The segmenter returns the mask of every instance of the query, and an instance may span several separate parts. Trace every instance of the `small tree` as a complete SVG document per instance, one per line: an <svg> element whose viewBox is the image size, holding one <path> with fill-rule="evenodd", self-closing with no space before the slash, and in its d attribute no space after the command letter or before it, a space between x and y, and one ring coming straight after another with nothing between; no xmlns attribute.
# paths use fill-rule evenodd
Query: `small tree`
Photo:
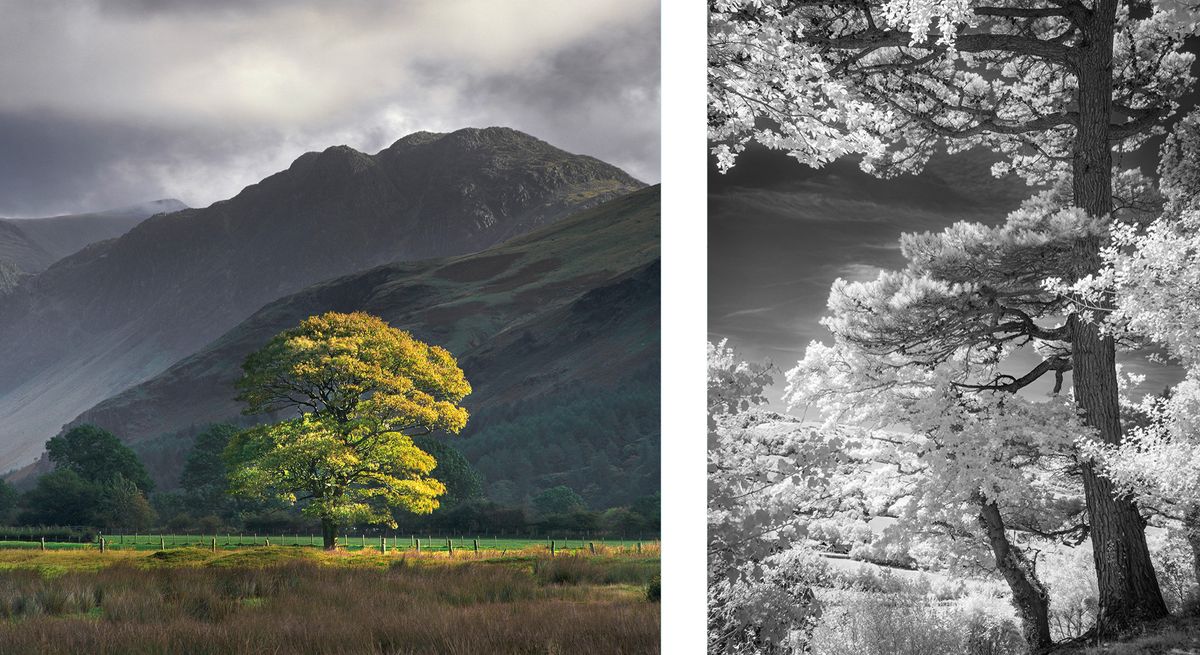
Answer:
<svg viewBox="0 0 1200 655"><path fill-rule="evenodd" d="M133 482L118 474L115 478L103 486L99 502L94 515L94 520L99 526L109 530L123 528L141 531L149 527L156 520L156 515L145 496Z"/></svg>
<svg viewBox="0 0 1200 655"><path fill-rule="evenodd" d="M542 491L531 499L531 503L534 510L539 516L543 517L568 514L586 509L586 505L583 499L570 487L564 485L560 485Z"/></svg>
<svg viewBox="0 0 1200 655"><path fill-rule="evenodd" d="M446 493L438 500L444 509L448 509L469 501L483 498L483 482L480 474L458 450L443 439L432 436L418 436L412 440L416 446L432 456L438 464L431 474L446 486Z"/></svg>
<svg viewBox="0 0 1200 655"><path fill-rule="evenodd" d="M47 454L58 470L72 470L86 481L98 484L107 484L119 475L132 482L141 492L153 491L154 485L138 456L115 435L94 425L86 424L73 428L64 434L50 439L46 444Z"/></svg>
<svg viewBox="0 0 1200 655"><path fill-rule="evenodd" d="M67 469L59 469L40 477L34 487L23 495L22 501L23 509L19 518L20 522L27 525L57 525L62 526L87 525L93 522L96 507L100 500L100 486L86 480L73 470Z"/></svg>
<svg viewBox="0 0 1200 655"><path fill-rule="evenodd" d="M226 511L229 506L229 499L226 493L228 485L228 469L224 460L223 454L230 441L239 431L237 427L227 424L214 424L205 428L196 438L181 475L180 485L187 494L187 500L190 504L189 511L196 514L203 512L217 513Z"/></svg>
<svg viewBox="0 0 1200 655"><path fill-rule="evenodd" d="M336 549L339 526L357 522L381 523L394 527L393 507L424 514L435 510L445 485L429 475L436 465L436 460L413 444L411 436L440 430L457 434L466 424L468 413L459 403L472 390L455 360L445 349L424 343L366 313L329 313L304 320L298 327L281 333L244 362L244 377L237 383L249 414L294 410L297 417L251 429L234 436L226 450L232 492L255 497L275 496L288 502L307 502L302 512L321 519L325 549Z"/></svg>

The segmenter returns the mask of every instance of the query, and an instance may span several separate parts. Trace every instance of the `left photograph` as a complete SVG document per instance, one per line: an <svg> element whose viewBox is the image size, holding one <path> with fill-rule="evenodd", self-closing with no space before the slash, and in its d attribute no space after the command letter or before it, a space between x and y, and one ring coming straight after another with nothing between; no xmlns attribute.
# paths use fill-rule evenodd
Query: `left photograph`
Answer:
<svg viewBox="0 0 1200 655"><path fill-rule="evenodd" d="M437 2L144 2L14 3L0 4L0 319L0 618L0 653L657 653L660 649L660 10L656 0L624 0L602 4Z"/></svg>

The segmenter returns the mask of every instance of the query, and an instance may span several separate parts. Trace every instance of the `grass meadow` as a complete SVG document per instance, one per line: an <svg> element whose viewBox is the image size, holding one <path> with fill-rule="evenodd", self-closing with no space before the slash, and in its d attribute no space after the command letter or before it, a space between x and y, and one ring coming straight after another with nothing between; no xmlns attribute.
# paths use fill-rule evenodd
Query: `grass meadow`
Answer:
<svg viewBox="0 0 1200 655"><path fill-rule="evenodd" d="M326 553L317 549L275 546L232 550L188 548L162 550L0 550L0 654L87 653L93 655L208 654L458 654L659 653L658 552L656 545L637 550L609 547L597 553L560 554L552 558L543 549L439 552L370 551Z"/></svg>

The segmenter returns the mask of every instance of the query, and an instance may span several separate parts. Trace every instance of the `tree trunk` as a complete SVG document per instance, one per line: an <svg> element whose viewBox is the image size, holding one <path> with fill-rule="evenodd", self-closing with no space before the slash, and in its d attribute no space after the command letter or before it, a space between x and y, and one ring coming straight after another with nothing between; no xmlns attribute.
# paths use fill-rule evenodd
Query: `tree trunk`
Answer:
<svg viewBox="0 0 1200 655"><path fill-rule="evenodd" d="M1046 588L1037 577L1033 565L1019 548L1009 541L999 509L995 503L979 497L980 509L979 522L986 532L997 566L1005 579L1013 595L1013 602L1022 625L1022 633L1032 655L1040 655L1049 651L1053 647L1048 618L1049 596Z"/></svg>
<svg viewBox="0 0 1200 655"><path fill-rule="evenodd" d="M1115 498L1112 482L1097 474L1090 463L1083 463L1082 470L1099 591L1098 634L1112 634L1167 615L1145 540L1144 522L1135 503L1127 498ZM1076 136L1073 165L1073 191L1075 204L1093 217L1108 217L1112 210L1112 162L1110 136L1112 109L1112 44L1117 0L1097 0L1093 14L1086 25L1084 42L1079 46L1079 124ZM1119 415L1114 343L1111 337L1102 337L1097 326L1072 315L1069 323L1072 340L1072 372L1076 401L1088 425L1097 430L1099 439L1108 444L1120 443L1122 436ZM1095 273L1100 264L1098 236L1078 239L1073 255L1079 276Z"/></svg>
<svg viewBox="0 0 1200 655"><path fill-rule="evenodd" d="M1200 505L1190 505L1184 515L1183 525L1186 539L1192 552L1192 561L1193 573L1197 582L1200 582Z"/></svg>
<svg viewBox="0 0 1200 655"><path fill-rule="evenodd" d="M325 518L321 522L322 527L323 543L324 549L328 551L336 550L337 546L338 527L331 519Z"/></svg>

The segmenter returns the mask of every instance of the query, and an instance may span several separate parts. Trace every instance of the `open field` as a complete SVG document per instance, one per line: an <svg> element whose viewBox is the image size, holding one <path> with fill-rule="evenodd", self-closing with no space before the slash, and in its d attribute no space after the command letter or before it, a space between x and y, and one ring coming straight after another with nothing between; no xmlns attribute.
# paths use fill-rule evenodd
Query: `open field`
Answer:
<svg viewBox="0 0 1200 655"><path fill-rule="evenodd" d="M502 556L432 553L323 552L315 548L269 547L212 552L194 547L159 552L75 550L40 551L0 550L0 655L22 653L318 653L322 654L493 653L658 653L659 607L646 592L655 585L659 570L658 552L557 556L531 549Z"/></svg>

